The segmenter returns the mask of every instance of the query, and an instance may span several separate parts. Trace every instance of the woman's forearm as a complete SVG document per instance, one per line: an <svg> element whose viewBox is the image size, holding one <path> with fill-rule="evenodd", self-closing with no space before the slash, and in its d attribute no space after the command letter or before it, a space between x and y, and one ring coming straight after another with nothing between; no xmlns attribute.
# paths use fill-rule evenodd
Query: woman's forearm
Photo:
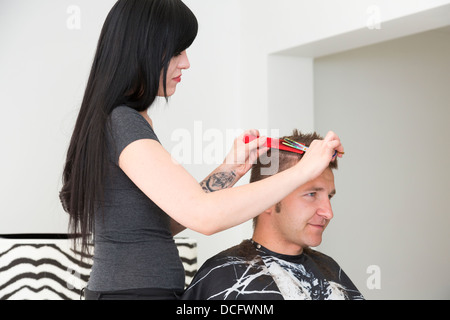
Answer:
<svg viewBox="0 0 450 320"><path fill-rule="evenodd" d="M218 167L212 172L202 181L201 180L200 185L204 191L204 192L208 193L224 189L229 188L235 185L237 181L241 178L237 173L234 165L229 165L224 163ZM172 219L171 224L171 231L174 236L187 228Z"/></svg>
<svg viewBox="0 0 450 320"><path fill-rule="evenodd" d="M300 168L289 168L285 171L257 182L233 188L229 188L205 195L202 202L194 206L198 208L196 212L196 224L188 227L204 234L209 235L228 229L251 219L276 203L280 201L290 193L297 187L305 183L309 180L306 174L298 174Z"/></svg>
<svg viewBox="0 0 450 320"><path fill-rule="evenodd" d="M212 234L240 224L256 216L282 199L301 185L319 176L328 165L335 151L343 151L340 141L332 137L328 140L320 141L314 140L299 163L288 169L275 175L259 181L234 188L227 188L212 192L205 193L197 181L180 165L174 162L170 154L156 141L149 139L144 139L136 141L127 146L122 152L119 159L119 166L131 180L139 188L163 210L175 220L188 228L204 234Z"/></svg>
<svg viewBox="0 0 450 320"><path fill-rule="evenodd" d="M200 185L205 192L212 192L224 189L231 187L236 184L240 177L236 173L235 169L230 165L223 164L217 168L202 181Z"/></svg>

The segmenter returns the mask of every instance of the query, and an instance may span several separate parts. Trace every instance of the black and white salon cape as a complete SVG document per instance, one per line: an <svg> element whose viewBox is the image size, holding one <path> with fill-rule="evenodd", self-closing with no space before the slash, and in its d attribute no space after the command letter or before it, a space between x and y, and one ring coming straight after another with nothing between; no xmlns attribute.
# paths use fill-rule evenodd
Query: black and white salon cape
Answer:
<svg viewBox="0 0 450 320"><path fill-rule="evenodd" d="M312 249L305 249L302 254L293 256L275 253L250 240L245 240L239 245L226 250L207 260L201 267L184 293L182 299L187 300L331 300L335 299L348 300L365 299L349 278L335 261L328 256Z"/></svg>

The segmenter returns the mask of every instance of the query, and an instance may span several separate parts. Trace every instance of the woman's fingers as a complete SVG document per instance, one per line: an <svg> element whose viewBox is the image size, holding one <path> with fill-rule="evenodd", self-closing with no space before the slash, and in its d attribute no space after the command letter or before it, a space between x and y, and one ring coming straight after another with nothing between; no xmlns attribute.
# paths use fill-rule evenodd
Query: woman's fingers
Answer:
<svg viewBox="0 0 450 320"><path fill-rule="evenodd" d="M329 131L325 137L324 140L327 144L330 149L333 150L333 155L337 154L338 157L342 157L344 153L344 149L339 137L338 138L337 134L332 131Z"/></svg>
<svg viewBox="0 0 450 320"><path fill-rule="evenodd" d="M335 133L330 131L323 140L315 140L310 144L309 148L304 155L299 163L303 166L304 172L312 179L316 178L329 166L330 162L335 160L336 155L342 157L342 154L338 154L345 151L339 138Z"/></svg>
<svg viewBox="0 0 450 320"><path fill-rule="evenodd" d="M247 150L246 150L248 157L248 163L252 164L256 163L257 158L258 158L263 154L265 154L268 150L266 137L260 137L258 138L253 140L246 144Z"/></svg>
<svg viewBox="0 0 450 320"><path fill-rule="evenodd" d="M225 163L229 164L242 165L250 165L254 164L259 156L264 153L267 152L268 148L266 148L266 137L259 137L260 132L256 129L249 129L237 137L234 141L233 147L225 159Z"/></svg>

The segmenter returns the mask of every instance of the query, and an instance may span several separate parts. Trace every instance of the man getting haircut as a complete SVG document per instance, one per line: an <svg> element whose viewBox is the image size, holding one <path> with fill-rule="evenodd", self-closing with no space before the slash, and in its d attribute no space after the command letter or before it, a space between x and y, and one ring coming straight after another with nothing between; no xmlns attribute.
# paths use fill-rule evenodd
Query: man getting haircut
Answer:
<svg viewBox="0 0 450 320"><path fill-rule="evenodd" d="M312 249L321 243L323 233L333 216L330 200L336 194L333 170L337 168L337 161L333 160L319 177L301 186L282 200L266 210L254 219L254 230L252 238L222 252L207 260L198 271L182 298L188 300L261 300L265 299L276 300L304 300L365 299L342 269L331 257ZM261 157L252 169L250 182L259 181L291 167L300 161L304 155L271 148L265 157ZM316 139L323 140L317 133L303 134L294 129L293 135L285 137L308 146Z"/></svg>

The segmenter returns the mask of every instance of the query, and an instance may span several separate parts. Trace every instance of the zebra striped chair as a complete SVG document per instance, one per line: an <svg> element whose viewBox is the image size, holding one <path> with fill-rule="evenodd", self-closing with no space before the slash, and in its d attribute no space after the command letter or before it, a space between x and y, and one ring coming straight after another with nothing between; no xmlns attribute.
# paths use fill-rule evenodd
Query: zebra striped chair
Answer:
<svg viewBox="0 0 450 320"><path fill-rule="evenodd" d="M17 300L42 300L46 299L53 300L67 300L80 299L81 290L86 286L93 260L89 258L80 261L79 256L71 248L71 239L65 234L15 234L13 235L0 235L0 300L10 299ZM185 270L187 287L197 270L197 246L195 240L186 238L174 238Z"/></svg>

